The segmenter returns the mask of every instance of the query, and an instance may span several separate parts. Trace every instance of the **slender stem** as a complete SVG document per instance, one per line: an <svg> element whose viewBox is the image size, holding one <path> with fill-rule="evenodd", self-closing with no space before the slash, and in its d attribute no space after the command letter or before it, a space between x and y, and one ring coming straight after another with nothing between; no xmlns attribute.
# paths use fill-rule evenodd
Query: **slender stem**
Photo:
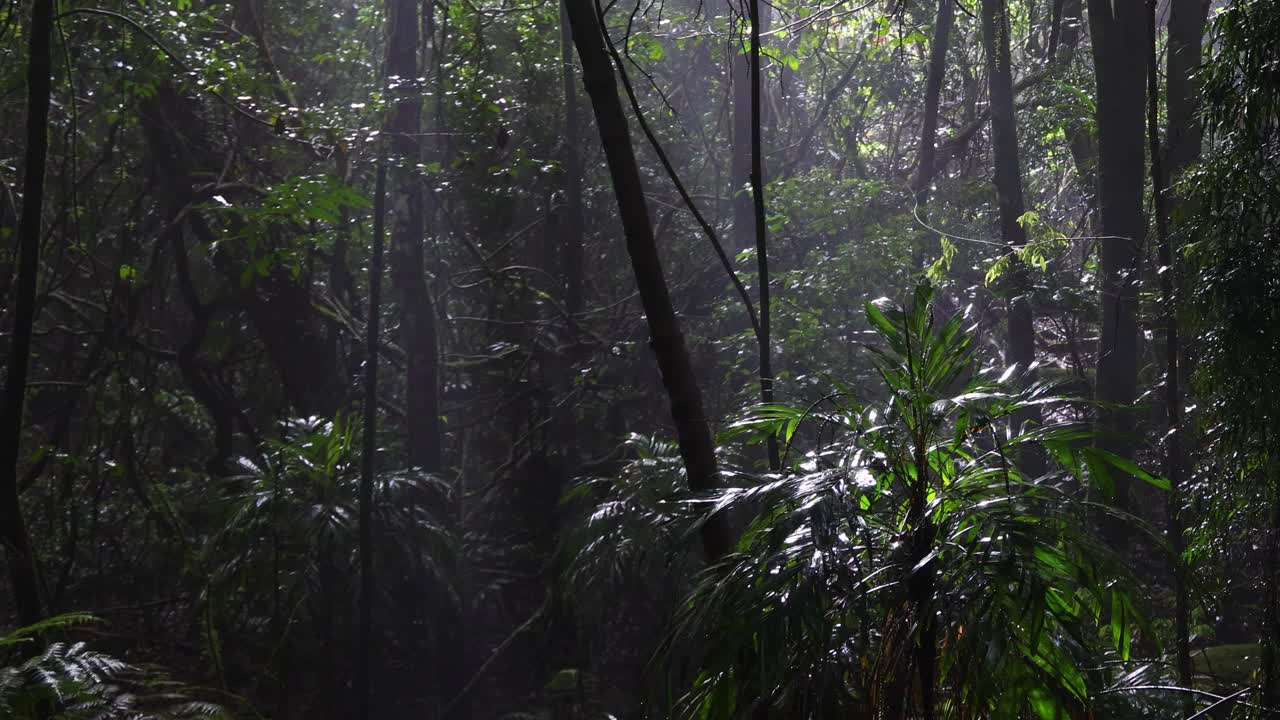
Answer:
<svg viewBox="0 0 1280 720"><path fill-rule="evenodd" d="M370 665L372 661L372 603L374 594L372 533L373 513L373 487L376 453L377 409L377 371L378 365L381 280L383 269L384 224L386 191L386 162L380 157L376 172L372 251L369 273L369 298L366 331L365 393L363 412L363 436L361 478L359 492L359 528L360 592L358 686L361 719L367 720L371 717Z"/></svg>
<svg viewBox="0 0 1280 720"><path fill-rule="evenodd" d="M759 377L762 403L771 404L774 398L774 380L771 355L770 286L765 202L764 198L761 103L762 85L760 55L760 29L761 21L759 0L746 0L750 25L750 100L751 146L750 184L752 190L759 291L759 306L758 319ZM781 467L777 438L771 435L766 439L769 466L772 471L778 471Z"/></svg>
<svg viewBox="0 0 1280 720"><path fill-rule="evenodd" d="M1179 334L1172 241L1170 237L1163 152L1159 129L1159 84L1156 39L1156 0L1147 0L1149 35L1147 124L1153 201L1160 268L1159 273L1166 338L1165 410L1168 431L1165 440L1165 472L1171 486L1167 496L1166 530L1172 551L1175 604L1175 636L1178 677L1180 685L1192 687L1193 673L1189 642L1190 626L1188 593L1182 555L1184 546L1181 512L1181 409L1179 355ZM1183 704L1184 715L1190 715L1194 708L1191 698L1186 697Z"/></svg>

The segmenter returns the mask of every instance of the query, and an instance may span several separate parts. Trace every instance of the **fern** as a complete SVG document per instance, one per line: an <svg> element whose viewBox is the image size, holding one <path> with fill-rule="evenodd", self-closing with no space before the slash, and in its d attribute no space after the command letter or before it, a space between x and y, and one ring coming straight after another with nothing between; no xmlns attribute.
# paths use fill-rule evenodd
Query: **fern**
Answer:
<svg viewBox="0 0 1280 720"><path fill-rule="evenodd" d="M0 716L10 720L182 720L197 718L232 718L221 705L193 697L193 689L167 678L159 671L140 668L108 655L91 650L84 642L53 642L32 657L18 663L0 666ZM34 642L45 633L93 622L94 617L82 614L69 614L54 617L0 636L0 648L10 648Z"/></svg>

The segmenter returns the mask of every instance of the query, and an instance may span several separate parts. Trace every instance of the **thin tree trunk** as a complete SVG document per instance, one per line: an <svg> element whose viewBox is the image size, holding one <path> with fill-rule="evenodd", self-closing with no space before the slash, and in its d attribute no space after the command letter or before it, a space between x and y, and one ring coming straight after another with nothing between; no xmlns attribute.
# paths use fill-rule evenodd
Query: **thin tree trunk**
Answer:
<svg viewBox="0 0 1280 720"><path fill-rule="evenodd" d="M565 179L566 220L564 231L565 308L571 318L581 312L584 306L584 226L582 192L582 165L579 151L581 142L577 90L577 82L573 58L573 38L566 7L562 1L560 10L562 66L562 88L564 97L565 129L563 148Z"/></svg>
<svg viewBox="0 0 1280 720"><path fill-rule="evenodd" d="M1200 127L1194 115L1199 89L1194 76L1200 62L1202 41L1209 3L1202 0L1174 0L1170 6L1167 95L1168 128L1162 148L1158 132L1158 58L1156 48L1156 1L1148 0L1151 42L1148 71L1148 123L1154 208L1159 249L1160 279L1166 336L1165 406L1168 429L1165 448L1165 471L1170 483L1167 504L1167 533L1172 552L1175 602L1174 624L1178 678L1180 686L1192 687L1193 669L1190 652L1190 602L1186 570L1182 556L1185 548L1182 486L1186 464L1183 441L1181 384L1182 376L1182 349L1179 336L1177 283L1179 275L1175 241L1170 227L1172 206L1178 201L1169 188L1170 181L1198 156L1202 137ZM1192 714L1194 706L1189 695L1182 704L1184 717Z"/></svg>
<svg viewBox="0 0 1280 720"><path fill-rule="evenodd" d="M1091 132L1075 115L1068 119L1065 130L1068 137L1069 146L1085 202L1090 208L1095 203L1098 189L1097 168L1097 147ZM1055 62L1061 67L1069 65L1077 52L1083 24L1082 0L1061 0L1062 4L1058 43Z"/></svg>
<svg viewBox="0 0 1280 720"><path fill-rule="evenodd" d="M18 624L23 626L36 624L43 616L37 572L17 489L17 468L24 416L24 407L35 312L48 140L48 129L51 86L51 31L54 6L52 0L34 0L29 30L27 139L22 209L19 224L19 258L14 321L5 381L3 405L0 409L0 513L0 536L5 546Z"/></svg>
<svg viewBox="0 0 1280 720"><path fill-rule="evenodd" d="M762 84L760 54L761 15L759 0L746 0L750 26L749 68L750 86L750 180L759 289L759 331L757 335L759 359L759 377L762 403L769 404L774 400L770 319L770 280L764 186L761 103L762 97ZM777 438L771 434L766 440L767 458L770 470L777 472L781 466Z"/></svg>
<svg viewBox="0 0 1280 720"><path fill-rule="evenodd" d="M1265 566L1263 622L1262 626L1267 632L1261 639L1261 659L1262 681L1261 704L1268 709L1280 706L1280 654L1277 650L1280 634L1280 478L1276 469L1278 459L1273 451L1270 458L1267 480L1272 503L1270 526L1265 533L1267 553Z"/></svg>
<svg viewBox="0 0 1280 720"><path fill-rule="evenodd" d="M731 201L734 234L740 247L749 247L754 241L753 228L754 220L753 197L751 190L751 154L752 122L750 109L752 102L752 67L749 55L749 37L739 37L735 29L730 43L733 121L730 176L732 191ZM729 15L731 22L737 15L731 11ZM751 0L742 0L744 6ZM743 14L748 15L744 7Z"/></svg>
<svg viewBox="0 0 1280 720"><path fill-rule="evenodd" d="M375 587L373 560L373 489L377 444L377 399L380 319L386 189L386 162L380 156L376 173L373 227L372 252L368 278L368 311L366 327L366 347L363 414L362 461L359 494L359 551L360 573L359 647L357 687L361 720L371 719L371 666L374 662L372 608Z"/></svg>
<svg viewBox="0 0 1280 720"><path fill-rule="evenodd" d="M1050 21L1050 32L1045 56L1046 62L1056 62L1058 55L1058 49L1061 37L1063 14L1065 0L1053 0Z"/></svg>
<svg viewBox="0 0 1280 720"><path fill-rule="evenodd" d="M1164 325L1166 358L1165 397L1166 426L1164 468L1170 485L1166 505L1166 533L1171 546L1174 583L1176 664L1179 684L1186 688L1192 687L1192 666L1189 644L1189 609L1182 555L1184 547L1181 513L1181 401L1179 379L1179 333L1175 295L1172 244L1169 231L1161 141L1159 133L1159 73L1156 43L1156 0L1147 0L1149 18L1148 101L1147 119L1153 206L1160 267L1159 274ZM1188 716L1194 713L1193 698L1188 694L1183 700L1183 715Z"/></svg>
<svg viewBox="0 0 1280 720"><path fill-rule="evenodd" d="M1199 72L1203 56L1203 45L1211 3L1207 0L1170 0L1168 20L1167 79L1166 96L1165 177L1171 234L1176 240L1181 234L1176 219L1180 199L1176 186L1184 170L1198 159L1202 151L1204 128L1197 115L1202 101L1202 93ZM1180 348L1182 381L1188 381L1194 370L1195 350L1185 342ZM1175 282L1181 277L1182 257L1175 249L1174 258ZM1184 447L1196 447L1193 441L1184 443Z"/></svg>
<svg viewBox="0 0 1280 720"><path fill-rule="evenodd" d="M1097 91L1098 160L1101 221L1099 276L1101 289L1102 328L1097 373L1096 397L1102 404L1097 417L1097 445L1124 458L1134 456L1135 417L1132 408L1137 398L1137 283L1139 252L1146 230L1143 206L1145 171L1144 127L1146 18L1141 4L1134 2L1113 3L1109 0L1089 0L1089 21L1093 45ZM1131 477L1115 473L1115 501L1119 510L1129 510ZM1122 550L1131 542L1128 524L1111 521L1106 529L1112 543Z"/></svg>
<svg viewBox="0 0 1280 720"><path fill-rule="evenodd" d="M996 186L1002 239L1012 253L1023 249L1028 241L1021 220L1025 210L1014 105L1008 9L1005 0L983 0L981 11L983 38L990 89L992 134ZM1006 282L1009 295L1007 319L1008 329L1007 361L1018 364L1024 386L1034 382L1035 338L1033 310L1030 297L1031 285L1026 265L1015 257ZM1020 454L1021 469L1033 477L1044 472L1043 456L1032 448ZM1014 415L1014 423L1020 427L1039 423L1039 411L1033 406Z"/></svg>
<svg viewBox="0 0 1280 720"><path fill-rule="evenodd" d="M946 63L951 29L954 23L954 0L940 0L930 50L930 58L926 82L924 118L922 123L916 170L912 186L917 204L922 214L928 203L936 153L936 140L940 100L946 72Z"/></svg>
<svg viewBox="0 0 1280 720"><path fill-rule="evenodd" d="M928 449L923 438L917 438L913 455L916 477L908 512L907 527L912 534L913 552L913 571L908 581L908 593L918 627L914 662L919 686L920 716L921 720L933 720L936 715L936 696L937 624L933 608L936 568L928 559L935 546L935 530L927 509L927 500L931 491Z"/></svg>
<svg viewBox="0 0 1280 720"><path fill-rule="evenodd" d="M626 244L649 328L651 341L671 406L671 412L690 489L706 493L718 487L718 471L713 440L680 325L672 304L643 193L643 185L630 136L628 123L618 97L616 77L603 43L603 22L592 0L566 0L566 7L582 67L584 85L590 99L610 171ZM701 529L701 539L708 560L715 561L731 550L733 539L726 517L718 514L708 519Z"/></svg>

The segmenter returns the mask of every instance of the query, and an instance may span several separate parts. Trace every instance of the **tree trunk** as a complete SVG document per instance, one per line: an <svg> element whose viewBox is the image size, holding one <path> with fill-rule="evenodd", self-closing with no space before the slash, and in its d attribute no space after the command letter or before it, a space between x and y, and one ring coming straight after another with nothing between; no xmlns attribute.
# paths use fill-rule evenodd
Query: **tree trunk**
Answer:
<svg viewBox="0 0 1280 720"><path fill-rule="evenodd" d="M743 50L732 54L731 67L733 99L733 123L730 176L732 191L733 231L740 247L750 247L754 240L754 211L751 187L752 145L752 117L751 113L753 85L749 34L751 28L746 28L747 35L740 39L735 28L731 45L732 51ZM749 9L744 7L743 15L749 20ZM731 12L729 16L731 23L736 15ZM752 0L743 0L744 6Z"/></svg>
<svg viewBox="0 0 1280 720"><path fill-rule="evenodd" d="M24 407L35 312L48 140L48 129L51 86L51 32L54 7L52 0L34 0L29 29L27 135L22 209L19 224L18 246L19 250L15 316L5 381L0 442L0 534L5 546L18 624L22 626L32 625L43 618L35 559L30 544L17 487L17 469L24 416Z"/></svg>
<svg viewBox="0 0 1280 720"><path fill-rule="evenodd" d="M1189 608L1182 554L1184 547L1181 513L1181 402L1179 378L1179 332L1175 297L1172 243L1169 232L1166 196L1166 180L1162 163L1162 150L1159 132L1159 73L1156 43L1156 0L1147 0L1149 17L1148 96L1148 132L1153 205L1160 268L1159 272L1163 321L1165 326L1166 373L1165 378L1165 403L1166 425L1164 467L1170 486L1166 502L1166 533L1171 547L1175 602L1175 630L1176 664L1179 686L1192 688L1192 666L1189 644ZM1183 716L1193 715L1195 707L1192 696L1183 697Z"/></svg>
<svg viewBox="0 0 1280 720"><path fill-rule="evenodd" d="M1146 230L1143 205L1145 167L1144 134L1146 18L1141 4L1134 2L1113 3L1109 0L1089 0L1089 22L1093 44L1097 90L1099 197L1101 219L1099 277L1101 289L1102 328L1097 373L1096 397L1102 404L1097 417L1097 446L1125 458L1134 456L1135 417L1132 410L1137 393L1137 283L1139 251ZM1119 510L1128 511L1131 478L1121 473L1115 473L1115 502ZM1126 523L1109 522L1106 529L1110 540L1120 549L1127 547L1131 536Z"/></svg>
<svg viewBox="0 0 1280 720"><path fill-rule="evenodd" d="M1180 234L1175 218L1180 201L1175 187L1185 169L1198 159L1202 149L1204 129L1197 115L1202 99L1201 84L1198 76L1203 54L1203 44L1211 2L1207 0L1171 0L1167 25L1168 31L1166 109L1167 129L1164 144L1164 162L1167 204L1167 213L1170 219L1170 231L1175 240ZM1195 352L1185 345L1180 348L1182 380L1187 381L1194 370ZM1181 254L1174 250L1175 283L1181 276Z"/></svg>
<svg viewBox="0 0 1280 720"><path fill-rule="evenodd" d="M439 399L439 366L437 318L425 275L425 198L416 167L421 159L422 93L419 77L420 4L414 0L386 0L388 42L385 67L389 106L386 129L392 154L388 180L392 213L390 245L390 276L397 293L401 338L406 354L405 393L408 457L410 464L428 473L440 472L443 462ZM446 589L422 580L428 597L424 605L431 657L427 659L427 697L435 709L428 716L462 718L469 716L469 705L461 695L466 679L465 651L461 634L463 611ZM448 527L455 526L455 513L446 496L437 494L427 500L430 514ZM446 574L457 579L451 557L438 560L449 569Z"/></svg>
<svg viewBox="0 0 1280 720"><path fill-rule="evenodd" d="M941 92L945 81L946 63L951 29L954 23L955 0L940 0L930 50L930 58L926 82L924 118L922 124L916 172L912 184L916 202L922 214L928 203L936 153L936 140Z"/></svg>
<svg viewBox="0 0 1280 720"><path fill-rule="evenodd" d="M671 412L690 488L697 492L709 492L718 486L718 472L713 439L683 336L671 300L644 197L643 186L629 132L629 126L618 97L616 77L603 43L602 22L592 0L566 0L566 6L582 68L584 85L590 99L610 171L625 238L655 354L671 406ZM715 514L701 528L701 539L707 558L713 562L731 550L733 539L725 516Z"/></svg>
<svg viewBox="0 0 1280 720"><path fill-rule="evenodd" d="M762 99L762 83L760 57L760 38L762 22L759 0L744 0L748 10L750 29L749 64L750 91L749 95L750 145L750 165L749 178L751 189L755 246L758 272L759 296L758 318L759 330L757 337L761 402L771 404L774 398L770 320L770 280L764 188L761 103ZM777 438L771 434L766 441L768 465L771 471L778 471L781 467ZM741 114L741 106L735 109L735 117Z"/></svg>
<svg viewBox="0 0 1280 720"><path fill-rule="evenodd" d="M562 88L564 97L565 129L563 149L565 181L564 265L565 287L565 309L571 318L581 312L584 306L584 229L582 179L582 162L579 154L580 138L579 107L573 55L573 38L566 7L562 1L560 15L562 52Z"/></svg>
<svg viewBox="0 0 1280 720"><path fill-rule="evenodd" d="M1175 601L1174 623L1178 682L1184 687L1192 687L1193 667L1190 652L1190 601L1183 555L1185 549L1182 487L1186 463L1184 454L1181 387L1182 369L1178 319L1178 255L1170 226L1171 206L1176 200L1168 189L1171 180L1198 156L1203 135L1193 112L1199 90L1194 75L1199 66L1202 40L1209 4L1201 0L1174 0L1170 7L1167 94L1168 125L1163 148L1159 136L1157 28L1155 0L1148 0L1150 48L1148 66L1148 127L1154 207L1159 253L1161 295L1166 337L1165 411L1168 430L1165 442L1165 472L1171 484L1167 499L1166 529L1171 548ZM1195 709L1189 695L1183 702L1183 716L1190 716Z"/></svg>
<svg viewBox="0 0 1280 720"><path fill-rule="evenodd" d="M1280 481L1276 470L1278 458L1272 452L1267 475L1267 491L1272 498L1270 526L1265 532L1266 548L1263 619L1262 626L1266 631L1261 640L1261 668L1262 674L1261 701L1262 707L1273 708L1280 704L1280 655L1277 651L1277 640L1280 636Z"/></svg>
<svg viewBox="0 0 1280 720"><path fill-rule="evenodd" d="M1059 34L1059 43L1056 48L1057 54L1055 58L1058 63L1067 63L1073 58L1078 46L1084 21L1083 16L1082 0L1059 0L1061 4L1061 16L1058 30Z"/></svg>
<svg viewBox="0 0 1280 720"><path fill-rule="evenodd" d="M1053 62L1057 61L1059 43L1061 38L1062 23L1065 0L1053 0L1051 11L1048 43L1045 55L1046 61Z"/></svg>
<svg viewBox="0 0 1280 720"><path fill-rule="evenodd" d="M377 380L381 299L381 280L383 268L384 223L386 191L386 160L380 156L376 173L372 251L368 280L369 284L363 412L362 460L359 493L359 555L360 571L359 648L357 684L358 700L361 720L371 719L371 666L374 662L372 608L375 587L373 557L373 494L377 441Z"/></svg>
<svg viewBox="0 0 1280 720"><path fill-rule="evenodd" d="M1165 140L1166 182L1174 182L1182 171L1199 157L1204 130L1195 115L1200 99L1200 83L1197 76L1202 60L1202 46L1210 3L1206 0L1171 0L1168 21L1167 84L1167 117L1168 129ZM1170 196L1170 200L1176 201L1176 196Z"/></svg>
<svg viewBox="0 0 1280 720"><path fill-rule="evenodd" d="M415 167L420 157L422 90L417 80L419 76L418 59L419 28L418 3L411 0L387 0L388 47L385 66L392 105L387 125L392 151L390 184L392 193L391 276L398 292L402 340L406 353L406 401L409 458L412 464L430 472L441 470L442 448L438 392L439 380L436 315L426 281L424 253L425 228L423 191Z"/></svg>
<svg viewBox="0 0 1280 720"><path fill-rule="evenodd" d="M1069 147L1077 172L1082 194L1087 205L1092 209L1097 197L1097 147L1091 132L1077 117L1070 117L1066 125L1065 131L1068 137ZM1058 46L1054 57L1057 64L1064 67L1070 64L1078 48L1083 20L1081 0L1061 0L1062 4Z"/></svg>
<svg viewBox="0 0 1280 720"><path fill-rule="evenodd" d="M1002 239L1012 253L1025 247L1027 239L1021 219L1025 211L1014 105L1008 9L1005 0L983 0L981 11L983 39L990 90L992 134L996 186ZM1008 299L1008 340L1006 361L1018 365L1023 386L1034 383L1035 335L1028 269L1020 259L1015 258L1005 282ZM1034 477L1044 473L1043 455L1029 448L1019 458L1023 471ZM1039 424L1039 411L1032 406L1014 415L1014 423L1023 429L1028 423Z"/></svg>

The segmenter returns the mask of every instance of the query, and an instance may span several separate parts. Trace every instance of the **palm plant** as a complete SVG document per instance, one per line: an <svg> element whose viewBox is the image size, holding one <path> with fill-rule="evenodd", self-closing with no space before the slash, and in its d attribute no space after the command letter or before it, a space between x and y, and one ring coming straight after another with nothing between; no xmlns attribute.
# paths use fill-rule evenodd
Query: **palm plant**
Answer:
<svg viewBox="0 0 1280 720"><path fill-rule="evenodd" d="M328 563L337 563L345 577L355 561L360 425L341 415L333 419L297 418L282 423L282 438L270 444L267 454L271 461L263 466L242 459L245 472L238 480L246 485L228 522L223 527L224 545L234 551L221 566L220 575L227 578L251 568L277 567L286 575L283 582L291 595L296 586L318 583L318 570ZM437 572L436 562L452 550L450 540L439 519L433 516L434 499L449 492L448 484L438 477L410 469L381 472L376 479L376 523L390 542L382 551L390 554L386 562L393 567L420 567L433 574Z"/></svg>
<svg viewBox="0 0 1280 720"><path fill-rule="evenodd" d="M775 405L756 408L732 429L734 433L780 435L793 459L790 472L751 487L728 490L711 499L713 512L748 511L753 517L731 557L704 572L674 626L666 656L693 653L703 662L680 706L689 717L837 717L854 713L879 718L1070 717L1090 707L1092 687L1106 678L1080 670L1099 653L1098 637L1111 636L1106 652L1127 661L1136 630L1143 626L1127 572L1090 529L1106 509L1112 467L1163 486L1132 463L1089 446L1086 426L1069 420L1071 403L1045 382L1010 388L1016 370L973 372L974 354L960 316L934 324L931 287L922 281L906 309L881 301L866 305L867 318L884 345L871 348L882 387L879 400L858 402L845 390L804 408ZM1019 469L1029 452L1046 452L1057 468L1037 478ZM1021 426L1025 408L1040 406L1044 425ZM804 432L823 441L798 451Z"/></svg>
<svg viewBox="0 0 1280 720"><path fill-rule="evenodd" d="M255 651L273 658L282 686L294 671L289 666L316 663L324 685L318 688L320 702L334 702L344 674L352 672L351 654L341 648L354 646L351 624L357 601L358 536L359 424L342 415L333 419L299 418L283 422L281 438L267 446L263 464L240 460L245 473L232 480L242 486L219 533L207 546L213 571L205 595L207 622L220 626L236 624L256 630L260 645ZM378 607L389 610L379 618L417 618L426 612L428 593L442 593L445 602L456 602L448 564L454 551L452 537L438 516L438 499L448 493L448 485L439 477L413 469L383 470L375 478L373 515ZM379 625L388 653L426 640L423 630ZM216 632L209 630L209 650L215 666L223 666Z"/></svg>
<svg viewBox="0 0 1280 720"><path fill-rule="evenodd" d="M616 585L636 576L648 576L673 563L668 550L679 545L684 534L697 517L696 509L678 500L687 486L684 476L684 466L675 443L655 437L632 433L623 443L623 451L629 459L614 475L583 478L566 492L562 502L571 507L581 505L582 512L575 525L579 528L572 557L566 569L566 579L576 590L585 591L595 586Z"/></svg>

